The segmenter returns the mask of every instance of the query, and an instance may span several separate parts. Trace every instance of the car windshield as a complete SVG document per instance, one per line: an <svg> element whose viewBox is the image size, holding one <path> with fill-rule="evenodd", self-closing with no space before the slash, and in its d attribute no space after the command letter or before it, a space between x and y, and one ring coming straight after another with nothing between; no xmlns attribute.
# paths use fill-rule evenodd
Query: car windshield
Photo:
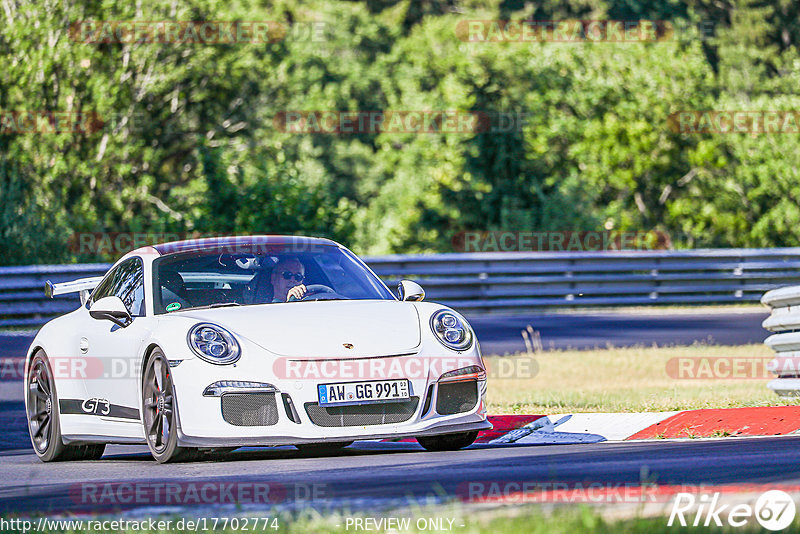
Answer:
<svg viewBox="0 0 800 534"><path fill-rule="evenodd" d="M394 300L394 296L378 278L374 275L350 252L336 246L317 246L311 251L278 253L220 253L217 249L168 255L153 261L154 310L156 315L181 310L201 308L317 300L365 300L369 299Z"/></svg>

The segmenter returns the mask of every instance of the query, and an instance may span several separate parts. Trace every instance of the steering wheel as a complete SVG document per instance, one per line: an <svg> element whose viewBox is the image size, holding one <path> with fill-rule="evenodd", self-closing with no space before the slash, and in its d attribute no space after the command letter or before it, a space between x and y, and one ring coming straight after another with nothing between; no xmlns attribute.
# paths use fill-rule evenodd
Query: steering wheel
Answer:
<svg viewBox="0 0 800 534"><path fill-rule="evenodd" d="M328 299L318 297L324 294L336 295L332 298L341 298L333 289L328 286L321 284L312 284L307 286L306 287L306 293L302 299L297 299L292 296L288 301L303 300L301 301L312 300L326 300Z"/></svg>

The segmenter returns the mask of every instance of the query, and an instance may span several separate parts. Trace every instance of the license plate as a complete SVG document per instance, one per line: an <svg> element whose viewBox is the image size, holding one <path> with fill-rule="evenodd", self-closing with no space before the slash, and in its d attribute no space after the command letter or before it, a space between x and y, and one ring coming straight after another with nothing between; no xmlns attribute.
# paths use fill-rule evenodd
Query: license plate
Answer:
<svg viewBox="0 0 800 534"><path fill-rule="evenodd" d="M362 404L409 399L409 380L401 380L393 380L326 384L318 385L319 406L355 404Z"/></svg>

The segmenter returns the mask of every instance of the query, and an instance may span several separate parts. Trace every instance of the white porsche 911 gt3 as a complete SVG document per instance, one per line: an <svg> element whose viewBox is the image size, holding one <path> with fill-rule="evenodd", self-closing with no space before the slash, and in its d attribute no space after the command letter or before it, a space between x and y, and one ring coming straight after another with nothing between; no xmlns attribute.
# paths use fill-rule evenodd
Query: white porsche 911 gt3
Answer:
<svg viewBox="0 0 800 534"><path fill-rule="evenodd" d="M80 291L82 306L44 325L33 340L25 365L25 398L31 442L42 461L100 458L107 443L146 443L157 462L194 458L199 452L249 446L295 445L299 448L337 449L358 440L413 437L427 450L453 450L472 444L480 430L492 428L485 411L486 374L477 339L464 317L445 306L425 302L422 288L410 280L399 283L399 300L363 262L345 247L325 239L277 236L260 236L189 240L136 249L118 260L104 276L45 286L49 296Z"/></svg>

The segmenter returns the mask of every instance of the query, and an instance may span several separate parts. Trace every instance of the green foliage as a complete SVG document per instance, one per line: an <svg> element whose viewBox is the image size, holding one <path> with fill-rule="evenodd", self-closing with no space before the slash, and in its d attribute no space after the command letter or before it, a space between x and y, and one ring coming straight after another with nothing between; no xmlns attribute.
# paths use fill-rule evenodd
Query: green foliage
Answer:
<svg viewBox="0 0 800 534"><path fill-rule="evenodd" d="M74 3L53 0L5 1L0 14L0 112L27 111L95 114L94 129L51 133L20 133L0 128L0 262L7 264L94 260L71 253L66 245L74 232L298 233L332 237L363 253L450 251L453 236L464 230L663 230L677 247L800 246L800 153L797 134L688 134L669 130L668 115L684 110L799 110L798 5L788 0L660 0L571 0L567 2L405 0L265 2L206 0L159 0L129 5L103 0ZM456 110L462 112L515 114L515 127L499 132L301 134L284 131L276 117L288 111ZM456 28L463 20L668 19L678 30L674 39L650 43L468 43L459 39ZM271 43L81 43L70 35L70 25L85 20L159 20L274 21L307 29ZM311 39L310 22L321 23Z"/></svg>

